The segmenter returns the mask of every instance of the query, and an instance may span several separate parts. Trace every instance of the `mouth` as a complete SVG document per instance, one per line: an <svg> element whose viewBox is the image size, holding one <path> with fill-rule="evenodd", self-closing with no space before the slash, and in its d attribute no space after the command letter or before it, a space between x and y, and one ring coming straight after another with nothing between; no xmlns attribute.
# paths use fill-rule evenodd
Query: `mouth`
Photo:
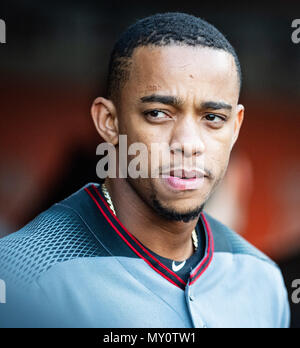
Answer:
<svg viewBox="0 0 300 348"><path fill-rule="evenodd" d="M199 189L203 184L206 176L204 171L195 169L189 170L181 168L177 169L173 169L166 173L162 174L162 177L167 187L173 191L177 191L194 190Z"/></svg>

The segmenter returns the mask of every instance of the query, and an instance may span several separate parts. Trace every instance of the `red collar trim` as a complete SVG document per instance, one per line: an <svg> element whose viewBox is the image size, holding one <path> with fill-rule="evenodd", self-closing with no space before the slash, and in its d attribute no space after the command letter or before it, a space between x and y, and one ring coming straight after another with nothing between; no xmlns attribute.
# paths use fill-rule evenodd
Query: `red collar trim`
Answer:
<svg viewBox="0 0 300 348"><path fill-rule="evenodd" d="M126 228L110 208L103 195L99 191L95 185L92 185L84 190L88 193L88 194L96 205L99 210L113 229L134 253L144 260L149 266L163 277L174 285L184 290L186 286L186 284L179 276L166 266L164 265L141 244ZM213 253L213 238L210 227L203 213L202 212L200 217L205 228L206 236L206 245L205 256L190 276L189 283L190 285L194 283L208 267L212 259Z"/></svg>

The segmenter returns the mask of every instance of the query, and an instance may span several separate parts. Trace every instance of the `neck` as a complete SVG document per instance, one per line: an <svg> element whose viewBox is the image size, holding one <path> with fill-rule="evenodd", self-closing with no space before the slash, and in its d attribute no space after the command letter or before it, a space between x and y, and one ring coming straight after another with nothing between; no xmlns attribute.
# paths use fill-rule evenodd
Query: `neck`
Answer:
<svg viewBox="0 0 300 348"><path fill-rule="evenodd" d="M126 228L132 234L143 244L158 255L177 261L181 261L186 259L192 255L194 251L191 235L198 220L189 221L188 223L168 220L157 214L154 209L144 202L127 181L126 179L118 178L114 179L108 179L104 181L109 192L118 218Z"/></svg>

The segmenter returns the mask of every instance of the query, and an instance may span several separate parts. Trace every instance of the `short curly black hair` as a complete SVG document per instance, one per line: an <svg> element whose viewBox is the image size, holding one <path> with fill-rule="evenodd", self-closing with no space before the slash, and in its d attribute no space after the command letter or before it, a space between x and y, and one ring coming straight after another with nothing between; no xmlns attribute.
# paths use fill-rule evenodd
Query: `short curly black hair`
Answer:
<svg viewBox="0 0 300 348"><path fill-rule="evenodd" d="M113 49L110 58L106 90L106 97L113 99L118 96L121 89L126 81L129 77L132 55L135 48L142 46L152 45L162 47L160 46L175 45L200 46L223 50L229 53L233 56L235 61L239 79L239 89L241 89L242 75L239 60L233 47L221 32L212 25L202 19L186 13L170 12L156 14L139 20L128 28L120 37Z"/></svg>

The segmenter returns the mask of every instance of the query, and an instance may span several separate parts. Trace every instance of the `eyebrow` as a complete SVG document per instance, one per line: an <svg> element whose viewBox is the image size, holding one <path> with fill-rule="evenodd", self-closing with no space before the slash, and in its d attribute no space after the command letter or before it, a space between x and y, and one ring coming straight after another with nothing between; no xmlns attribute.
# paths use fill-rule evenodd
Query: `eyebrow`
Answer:
<svg viewBox="0 0 300 348"><path fill-rule="evenodd" d="M230 110L232 109L232 105L228 104L224 102L220 102L209 101L201 103L201 108L206 109L215 109L213 110L224 109Z"/></svg>
<svg viewBox="0 0 300 348"><path fill-rule="evenodd" d="M153 94L151 95L142 97L140 99L142 103L160 103L177 107L181 106L183 103L183 101L179 98L174 96L160 95Z"/></svg>
<svg viewBox="0 0 300 348"><path fill-rule="evenodd" d="M140 99L142 103L160 103L173 106L175 107L179 107L183 105L184 103L182 99L174 96L152 94L152 95L142 97ZM221 109L232 110L232 105L229 104L224 102L207 101L200 104L200 108L203 109L208 109L219 110Z"/></svg>

